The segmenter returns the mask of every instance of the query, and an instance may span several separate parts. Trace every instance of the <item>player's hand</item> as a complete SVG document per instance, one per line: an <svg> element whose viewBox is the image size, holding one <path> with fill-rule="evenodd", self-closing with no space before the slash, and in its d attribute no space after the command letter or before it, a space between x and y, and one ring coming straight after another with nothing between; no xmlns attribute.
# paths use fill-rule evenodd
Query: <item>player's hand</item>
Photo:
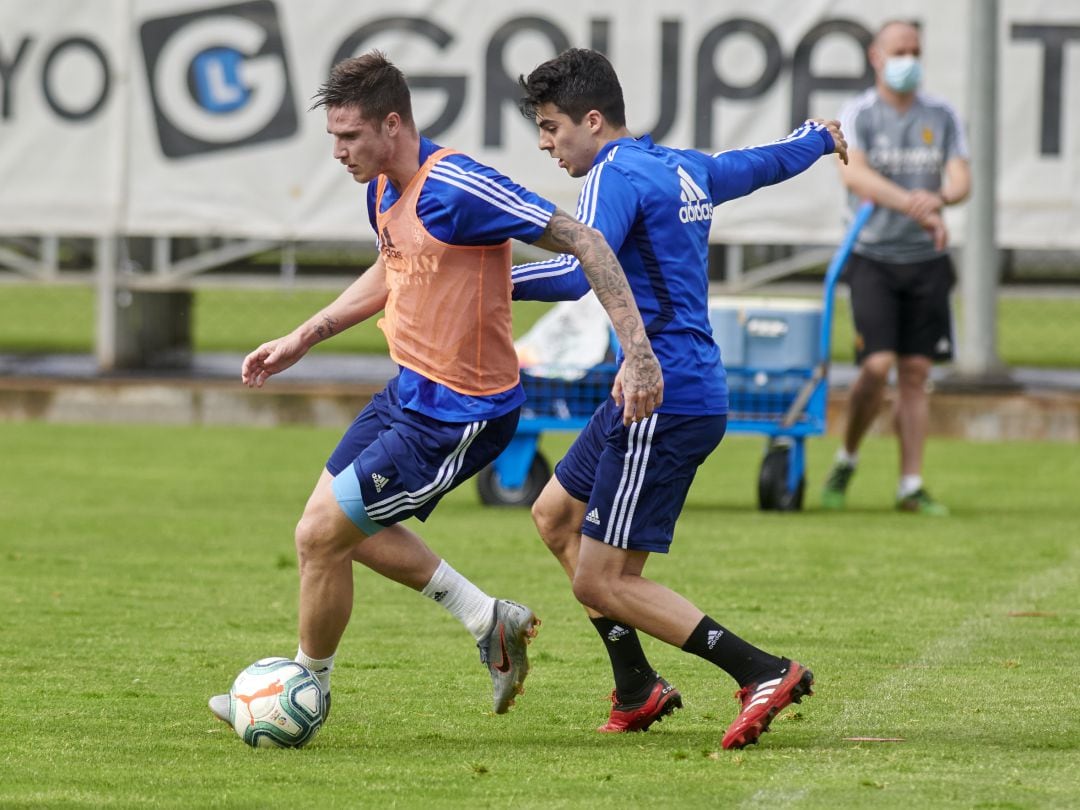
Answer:
<svg viewBox="0 0 1080 810"><path fill-rule="evenodd" d="M834 143L834 152L842 162L846 165L848 161L847 143L842 131L841 126L839 121L834 119L826 119L814 118L809 120L815 123L825 126L831 137Z"/></svg>
<svg viewBox="0 0 1080 810"><path fill-rule="evenodd" d="M299 337L291 334L263 344L246 356L242 364L241 377L243 383L249 387L261 387L269 377L286 369L293 365L306 354L308 348Z"/></svg>
<svg viewBox="0 0 1080 810"><path fill-rule="evenodd" d="M662 404L664 383L659 362L651 351L626 356L616 376L612 389L612 395L617 405L623 408L623 425L628 426L633 422L647 419Z"/></svg>
<svg viewBox="0 0 1080 810"><path fill-rule="evenodd" d="M919 222L923 227L931 236L934 242L935 250L942 251L948 246L949 235L943 218L940 213L934 212Z"/></svg>
<svg viewBox="0 0 1080 810"><path fill-rule="evenodd" d="M908 193L908 204L905 211L906 215L923 224L927 223L932 215L940 213L943 206L943 200L939 194L922 189L914 189Z"/></svg>

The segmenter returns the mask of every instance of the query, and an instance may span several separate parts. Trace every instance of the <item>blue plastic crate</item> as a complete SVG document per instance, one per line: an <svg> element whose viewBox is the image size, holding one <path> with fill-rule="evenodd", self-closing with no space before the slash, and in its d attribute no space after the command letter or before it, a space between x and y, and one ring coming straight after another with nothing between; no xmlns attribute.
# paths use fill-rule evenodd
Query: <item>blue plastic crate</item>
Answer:
<svg viewBox="0 0 1080 810"><path fill-rule="evenodd" d="M729 421L750 423L779 422L791 407L800 391L811 377L812 368L772 369L746 368L728 368L727 373L729 392ZM795 422L807 422L810 417L806 412L801 412Z"/></svg>
<svg viewBox="0 0 1080 810"><path fill-rule="evenodd" d="M613 364L603 364L589 369L578 379L566 379L559 377L537 377L522 371L521 379L527 398L521 414L522 420L555 418L568 420L582 418L586 420L593 414L597 407L609 397L618 368Z"/></svg>

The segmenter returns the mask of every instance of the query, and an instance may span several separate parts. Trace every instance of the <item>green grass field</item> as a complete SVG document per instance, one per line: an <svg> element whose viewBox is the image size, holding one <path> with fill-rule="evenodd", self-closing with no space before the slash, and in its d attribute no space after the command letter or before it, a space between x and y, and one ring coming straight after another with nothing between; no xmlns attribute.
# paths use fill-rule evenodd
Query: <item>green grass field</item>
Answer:
<svg viewBox="0 0 1080 810"><path fill-rule="evenodd" d="M930 443L927 466L933 491L955 511L943 521L893 513L895 444L869 439L847 514L818 512L816 496L835 445L827 438L811 443L809 509L801 514L762 514L753 507L761 439L731 436L702 470L680 523L673 554L651 561L650 573L680 590L736 633L814 667L818 694L780 716L760 745L741 752L720 751L719 738L736 712L733 683L710 665L655 642L645 642L652 662L683 692L687 708L645 734L603 737L592 731L606 716L610 680L605 654L523 510L484 509L468 483L446 499L422 531L432 545L489 592L527 602L543 619L527 693L507 716L490 715L490 682L467 632L434 603L358 568L354 616L338 656L333 717L310 747L301 751L252 751L207 712L206 699L256 657L294 653L297 585L290 533L337 431L85 426L0 423L0 718L0 807L636 808L640 807L959 808L1075 808L1080 794L1080 700L1073 678L1080 665L1080 456L1072 445ZM903 742L855 742L850 737L899 737ZM558 456L564 436L546 440L548 455Z"/></svg>
<svg viewBox="0 0 1080 810"><path fill-rule="evenodd" d="M335 293L314 291L230 290L199 290L196 295L193 325L195 351L245 352L303 322L333 299ZM0 285L0 352L92 352L94 331L94 294L89 288ZM1080 368L1080 298L1001 298L998 307L1000 356L1009 365ZM314 351L385 353L385 338L373 321L359 325ZM852 362L853 344L849 307L843 300L837 308L833 341L833 360ZM515 333L521 335L549 306L541 303L519 302L515 304Z"/></svg>

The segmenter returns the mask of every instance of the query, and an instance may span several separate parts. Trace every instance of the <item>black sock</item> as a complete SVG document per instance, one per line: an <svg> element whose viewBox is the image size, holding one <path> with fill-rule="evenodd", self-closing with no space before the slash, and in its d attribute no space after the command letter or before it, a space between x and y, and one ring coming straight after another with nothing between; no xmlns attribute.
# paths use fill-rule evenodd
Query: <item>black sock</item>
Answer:
<svg viewBox="0 0 1080 810"><path fill-rule="evenodd" d="M656 679L656 674L647 660L635 629L624 624L620 624L605 617L590 619L602 639L609 656L614 676L616 693L621 701L631 702L651 688Z"/></svg>
<svg viewBox="0 0 1080 810"><path fill-rule="evenodd" d="M764 675L773 673L785 666L784 661L753 646L719 625L710 616L705 616L691 634L681 649L700 657L720 667L737 681L740 687L753 683Z"/></svg>

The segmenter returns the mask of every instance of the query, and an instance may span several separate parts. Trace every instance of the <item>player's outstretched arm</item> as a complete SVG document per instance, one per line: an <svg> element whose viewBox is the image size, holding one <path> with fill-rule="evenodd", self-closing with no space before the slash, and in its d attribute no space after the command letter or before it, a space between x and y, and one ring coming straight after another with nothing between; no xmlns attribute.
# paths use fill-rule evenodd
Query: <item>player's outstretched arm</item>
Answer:
<svg viewBox="0 0 1080 810"><path fill-rule="evenodd" d="M713 175L712 193L713 203L717 204L744 196L760 188L782 182L807 170L824 155L835 154L844 165L848 162L847 143L838 120L810 119L787 136L769 144L713 153L711 171Z"/></svg>
<svg viewBox="0 0 1080 810"><path fill-rule="evenodd" d="M574 219L559 208L553 214L541 238L533 244L545 249L576 256L589 282L607 313L615 330L625 357L621 385L624 424L647 418L662 403L663 381L660 365L650 345L641 316L624 273L614 253L600 232Z"/></svg>
<svg viewBox="0 0 1080 810"><path fill-rule="evenodd" d="M249 387L261 387L269 377L290 367L300 360L312 346L366 319L384 308L388 293L386 286L385 267L381 257L329 305L289 334L263 344L244 358L241 371L242 382Z"/></svg>

